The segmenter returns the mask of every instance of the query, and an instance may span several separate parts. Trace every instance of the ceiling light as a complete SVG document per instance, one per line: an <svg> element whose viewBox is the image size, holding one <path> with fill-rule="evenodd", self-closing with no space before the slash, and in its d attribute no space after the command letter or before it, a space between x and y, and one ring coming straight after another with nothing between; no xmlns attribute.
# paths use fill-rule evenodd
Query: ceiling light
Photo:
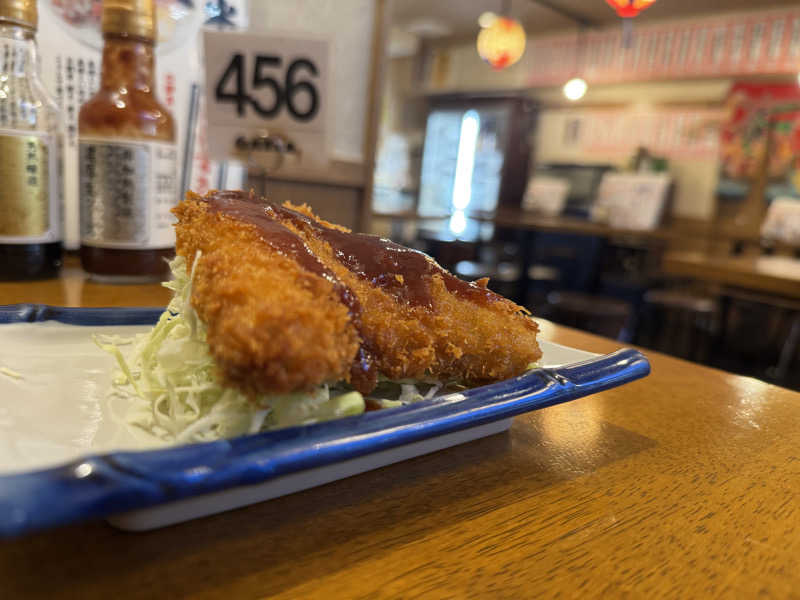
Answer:
<svg viewBox="0 0 800 600"><path fill-rule="evenodd" d="M576 77L569 80L563 87L563 92L566 98L572 101L576 101L582 98L585 94L588 88L586 81L580 77Z"/></svg>

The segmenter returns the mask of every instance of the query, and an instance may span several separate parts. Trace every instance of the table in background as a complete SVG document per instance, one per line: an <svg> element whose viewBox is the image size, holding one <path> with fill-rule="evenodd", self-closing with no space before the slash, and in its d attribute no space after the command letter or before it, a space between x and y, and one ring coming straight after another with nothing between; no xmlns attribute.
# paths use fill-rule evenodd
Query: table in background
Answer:
<svg viewBox="0 0 800 600"><path fill-rule="evenodd" d="M531 267L542 262L533 255L538 251L562 253L562 247L572 244L583 245L595 240L594 249L575 261L602 274L598 279L606 279L610 282L607 286L596 280L594 286L607 289L578 289L586 292L620 296L638 306L641 294L651 286L658 285L664 273L661 268L663 253L673 250L701 252L710 256L725 256L742 252L761 252L762 242L759 232L730 224L675 218L655 228L634 230L615 228L607 224L567 215L549 216L519 209L499 208L493 212L469 212L466 218L515 233L519 249L518 255L521 277L515 299L522 304L528 304L532 284L528 274ZM457 242L478 245L489 243L475 232L473 238L462 240L449 231L447 217L422 217L407 211L396 213L373 213L373 219L392 223L392 234L409 236L402 224L412 223L425 232L421 237L445 243ZM799 251L794 246L774 245L774 249L789 253ZM568 277L558 286L575 289L572 279Z"/></svg>
<svg viewBox="0 0 800 600"><path fill-rule="evenodd" d="M747 306L760 305L769 307L773 314L784 315L787 320L786 333L782 340L776 364L768 368L770 379L796 388L798 380L794 377L797 353L800 346L800 259L784 256L748 256L714 257L694 252L672 252L664 255L662 265L664 272L673 276L688 277L698 281L722 286L719 307L719 331L717 335L715 355L725 352L731 338L735 341L757 339L769 330L769 324L763 319L750 319L755 324L746 330L728 332L732 302L736 300L745 302Z"/></svg>
<svg viewBox="0 0 800 600"><path fill-rule="evenodd" d="M672 218L670 222L651 229L622 229L588 219L565 215L547 216L520 209L500 208L494 212L474 211L467 213L467 218L507 228L541 232L598 236L605 238L627 238L643 242L662 243L673 242L679 246L694 245L709 246L720 243L732 246L759 246L762 242L759 232L729 224L682 218ZM373 219L380 220L411 222L447 222L450 216L421 216L411 211L401 212L376 212L371 215ZM779 246L783 248L795 248L795 246Z"/></svg>
<svg viewBox="0 0 800 600"><path fill-rule="evenodd" d="M0 576L4 598L246 597L497 597L556 596L789 597L800 588L800 531L796 504L800 475L800 393L652 353L653 374L645 380L515 418L511 431L258 505L148 533L120 533L99 522L77 525L0 543ZM95 305L157 304L156 286L83 286L84 293L69 300ZM67 297L64 281L0 286L0 301L50 303ZM618 343L543 322L543 338L595 352L612 352ZM64 280L79 275L66 270Z"/></svg>
<svg viewBox="0 0 800 600"><path fill-rule="evenodd" d="M758 293L774 294L786 298L800 300L800 259L783 256L748 256L714 257L695 252L670 252L663 257L662 267L666 274L689 277L699 280L739 288Z"/></svg>

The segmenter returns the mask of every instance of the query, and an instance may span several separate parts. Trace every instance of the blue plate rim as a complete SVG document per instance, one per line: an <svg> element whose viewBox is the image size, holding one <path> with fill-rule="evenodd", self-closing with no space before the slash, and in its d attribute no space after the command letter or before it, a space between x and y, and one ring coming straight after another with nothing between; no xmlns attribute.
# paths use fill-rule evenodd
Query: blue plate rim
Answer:
<svg viewBox="0 0 800 600"><path fill-rule="evenodd" d="M272 478L330 464L514 416L602 391L646 376L651 371L647 358L637 350L626 349L557 368L542 368L508 380L404 406L318 424L295 427L212 442L152 450L91 455L57 467L0 476L0 537L13 537L33 531L152 506L244 485L260 484ZM0 305L0 324L39 322L51 320L74 325L90 326L154 324L164 308L75 308L33 304Z"/></svg>

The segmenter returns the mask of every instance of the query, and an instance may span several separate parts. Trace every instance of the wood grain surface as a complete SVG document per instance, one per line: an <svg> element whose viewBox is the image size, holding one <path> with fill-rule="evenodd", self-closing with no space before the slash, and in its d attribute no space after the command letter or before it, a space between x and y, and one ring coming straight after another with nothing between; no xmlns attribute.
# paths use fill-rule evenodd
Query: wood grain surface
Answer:
<svg viewBox="0 0 800 600"><path fill-rule="evenodd" d="M158 283L143 285L108 285L91 281L81 268L77 257L71 255L66 257L59 279L24 282L0 282L0 305L4 305L30 302L60 306L85 307L120 306L163 306L170 300L171 292Z"/></svg>
<svg viewBox="0 0 800 600"><path fill-rule="evenodd" d="M667 597L800 598L800 394L653 353L653 372L646 380L516 418L510 431L269 502L149 533L121 533L98 521L0 542L0 598L386 598ZM78 300L93 305L157 304L154 289L142 286L98 287ZM617 349L617 343L544 322L542 337L597 353ZM0 302L53 302L63 281L0 287Z"/></svg>
<svg viewBox="0 0 800 600"><path fill-rule="evenodd" d="M788 298L800 299L800 259L783 256L748 256L714 257L698 252L671 252L664 255L662 265L664 272L670 275L686 276L705 281L762 293L774 294Z"/></svg>

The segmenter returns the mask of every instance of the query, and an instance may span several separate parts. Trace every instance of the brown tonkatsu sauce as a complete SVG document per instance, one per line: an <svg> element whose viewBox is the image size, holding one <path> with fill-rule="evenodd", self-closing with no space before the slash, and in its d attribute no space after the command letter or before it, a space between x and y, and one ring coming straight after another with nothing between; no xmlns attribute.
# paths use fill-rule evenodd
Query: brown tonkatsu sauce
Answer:
<svg viewBox="0 0 800 600"><path fill-rule="evenodd" d="M235 219L249 223L257 227L263 240L276 251L293 259L305 270L329 280L333 285L344 287L331 271L323 265L299 236L276 220L269 206L258 202L252 192L248 195L242 191L215 191L205 197L211 212L217 212L225 214ZM352 309L351 303L356 299L342 299Z"/></svg>
<svg viewBox="0 0 800 600"><path fill-rule="evenodd" d="M448 291L459 297L477 304L484 305L497 301L500 297L487 288L475 283L463 281L449 273L424 253L395 243L379 236L346 232L324 226L306 215L279 205L270 205L272 209L283 218L289 220L299 229L307 228L331 246L338 261L356 275L383 289L394 297L411 305L433 308L430 280L433 275L440 275Z"/></svg>
<svg viewBox="0 0 800 600"><path fill-rule="evenodd" d="M299 236L276 220L270 206L257 201L253 193L247 194L242 191L217 191L204 197L211 212L218 212L251 224L257 227L264 242L276 251L294 260L305 270L331 282L338 293L342 302L348 309L352 320L361 337L362 343L351 367L351 384L360 391L369 391L374 388L377 380L377 374L373 358L361 330L361 308L357 299L350 289L339 280L314 254Z"/></svg>
<svg viewBox="0 0 800 600"><path fill-rule="evenodd" d="M466 300L485 305L499 300L500 296L480 284L460 280L448 272L422 252L399 245L387 239L372 235L345 232L325 226L304 214L279 205L258 200L252 192L236 191L215 191L204 198L212 210L255 225L260 231L264 240L273 248L293 258L305 269L342 286L332 272L322 264L299 236L280 223L281 220L289 221L298 229L305 230L327 242L333 250L338 261L350 271L410 305L433 308L430 287L430 277L440 274L448 291Z"/></svg>
<svg viewBox="0 0 800 600"><path fill-rule="evenodd" d="M298 230L322 239L330 245L337 260L351 272L411 306L433 309L431 278L435 275L440 275L448 291L459 297L480 305L487 305L501 298L483 285L463 281L452 275L437 264L425 254L377 236L344 232L324 225L303 214L279 205L257 199L252 192L236 191L217 191L207 194L204 199L212 212L218 212L257 227L265 243L278 252L293 259L306 271L325 278L335 286L348 309L360 334L360 306L356 297L316 256L301 237L283 224L288 223ZM362 345L351 369L351 383L358 389L372 389L377 378L367 340L361 335Z"/></svg>

